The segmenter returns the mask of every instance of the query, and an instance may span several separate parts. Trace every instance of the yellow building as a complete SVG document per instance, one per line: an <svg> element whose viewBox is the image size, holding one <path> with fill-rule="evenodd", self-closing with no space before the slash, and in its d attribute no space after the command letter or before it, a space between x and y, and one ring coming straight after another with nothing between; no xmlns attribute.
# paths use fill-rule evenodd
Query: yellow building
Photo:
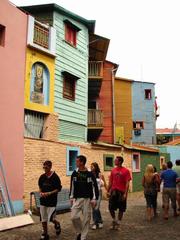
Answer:
<svg viewBox="0 0 180 240"><path fill-rule="evenodd" d="M121 144L130 144L132 137L132 89L131 91L132 80L127 79L119 77L115 78L114 88L114 92L115 110L115 117L116 137L116 143Z"/></svg>

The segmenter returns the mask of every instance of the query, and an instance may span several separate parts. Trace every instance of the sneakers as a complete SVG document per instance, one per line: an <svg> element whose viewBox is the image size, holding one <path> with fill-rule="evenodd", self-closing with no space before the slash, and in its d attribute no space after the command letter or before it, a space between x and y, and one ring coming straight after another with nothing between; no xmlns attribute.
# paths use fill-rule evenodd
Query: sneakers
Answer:
<svg viewBox="0 0 180 240"><path fill-rule="evenodd" d="M91 228L92 230L96 230L97 229L97 225L93 224Z"/></svg>
<svg viewBox="0 0 180 240"><path fill-rule="evenodd" d="M103 228L103 223L99 223L98 225L94 224L93 224L91 228L92 230L101 229Z"/></svg>
<svg viewBox="0 0 180 240"><path fill-rule="evenodd" d="M60 223L58 223L54 225L54 227L56 231L56 235L60 235L61 231L61 228Z"/></svg>
<svg viewBox="0 0 180 240"><path fill-rule="evenodd" d="M103 227L103 223L99 223L98 226L99 229L102 229Z"/></svg>
<svg viewBox="0 0 180 240"><path fill-rule="evenodd" d="M119 221L113 220L111 225L110 228L112 230L118 230L119 228Z"/></svg>
<svg viewBox="0 0 180 240"><path fill-rule="evenodd" d="M49 240L49 235L44 233L43 232L40 238L40 240Z"/></svg>

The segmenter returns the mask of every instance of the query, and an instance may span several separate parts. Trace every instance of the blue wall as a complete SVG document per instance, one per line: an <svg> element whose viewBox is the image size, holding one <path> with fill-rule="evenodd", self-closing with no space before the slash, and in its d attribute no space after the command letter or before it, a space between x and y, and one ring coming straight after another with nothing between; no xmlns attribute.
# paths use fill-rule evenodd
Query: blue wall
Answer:
<svg viewBox="0 0 180 240"><path fill-rule="evenodd" d="M173 163L174 165L176 160L176 159L180 159L180 146L158 146L160 150L160 152L167 153L171 154L170 155L170 159Z"/></svg>
<svg viewBox="0 0 180 240"><path fill-rule="evenodd" d="M143 121L144 123L144 127L145 128L141 129L141 134L137 136L134 134L134 130L133 129L132 136L132 141L138 143L155 144L156 142L156 133L155 128L156 130L155 123L155 113L154 109L155 97L154 83L150 83L134 81L132 84L132 117L133 121ZM152 97L151 99L145 99L145 89L151 89L151 93Z"/></svg>

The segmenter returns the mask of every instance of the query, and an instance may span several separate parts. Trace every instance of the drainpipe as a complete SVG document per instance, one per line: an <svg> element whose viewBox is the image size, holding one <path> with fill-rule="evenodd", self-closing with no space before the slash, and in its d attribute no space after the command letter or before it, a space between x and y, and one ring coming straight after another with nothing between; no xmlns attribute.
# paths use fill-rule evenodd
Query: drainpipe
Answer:
<svg viewBox="0 0 180 240"><path fill-rule="evenodd" d="M112 118L113 122L113 141L114 145L116 142L116 138L115 129L116 131L115 124L115 104L114 89L114 85L115 75L115 71L119 68L115 68L111 70L112 72L112 102L113 116L113 120Z"/></svg>

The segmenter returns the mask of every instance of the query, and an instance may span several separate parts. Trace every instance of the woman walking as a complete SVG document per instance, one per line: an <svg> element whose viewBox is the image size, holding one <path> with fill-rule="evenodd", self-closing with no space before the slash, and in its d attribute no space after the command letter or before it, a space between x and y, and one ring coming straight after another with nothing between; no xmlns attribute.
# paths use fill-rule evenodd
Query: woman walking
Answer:
<svg viewBox="0 0 180 240"><path fill-rule="evenodd" d="M155 214L154 210L156 210L157 202L156 203L157 199L156 197L157 195L157 191L159 183L158 179L157 178L156 174L154 174L154 168L152 164L149 164L146 166L145 173L142 180L142 184L144 188L144 195L146 200L147 210L147 218L149 221L153 218Z"/></svg>
<svg viewBox="0 0 180 240"><path fill-rule="evenodd" d="M101 174L99 166L96 162L93 162L91 165L91 170L94 175L96 178L97 183L99 191L99 198L98 198L96 207L92 209L94 210L92 212L93 218L93 222L92 229L94 230L98 228L102 228L103 226L103 221L101 215L100 209L100 205L102 198L102 189L103 185L107 190L107 185L104 176Z"/></svg>

